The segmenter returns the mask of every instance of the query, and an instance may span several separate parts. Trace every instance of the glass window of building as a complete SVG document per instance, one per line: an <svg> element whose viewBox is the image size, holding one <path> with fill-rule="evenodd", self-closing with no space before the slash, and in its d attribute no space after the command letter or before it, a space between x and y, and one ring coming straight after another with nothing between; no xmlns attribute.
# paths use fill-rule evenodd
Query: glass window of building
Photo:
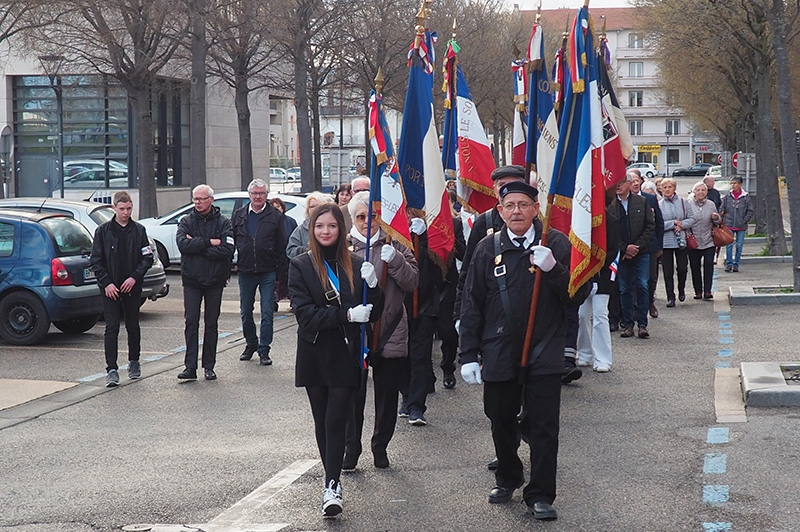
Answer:
<svg viewBox="0 0 800 532"><path fill-rule="evenodd" d="M666 119L666 130L667 134L672 135L680 135L680 119Z"/></svg>
<svg viewBox="0 0 800 532"><path fill-rule="evenodd" d="M633 33L628 34L628 42L629 48L635 49L639 49L643 48L643 40L641 34Z"/></svg>
<svg viewBox="0 0 800 532"><path fill-rule="evenodd" d="M643 120L629 120L629 132L631 136L641 136L643 133Z"/></svg>
<svg viewBox="0 0 800 532"><path fill-rule="evenodd" d="M629 77L635 78L639 78L644 76L643 62L629 62Z"/></svg>
<svg viewBox="0 0 800 532"><path fill-rule="evenodd" d="M17 76L12 79L15 139L16 190L18 196L53 196L61 189L84 189L92 192L110 189L138 187L135 143L128 142L133 137L126 91L112 78L100 75L60 75L52 83L47 76ZM153 92L152 106L156 155L154 164L158 186L172 186L181 184L183 174L187 172L189 143L188 82L159 81ZM59 135L62 140L60 153L63 165L59 173ZM59 91L61 96L61 121L59 117Z"/></svg>
<svg viewBox="0 0 800 532"><path fill-rule="evenodd" d="M629 91L629 107L642 107L643 103L643 91Z"/></svg>

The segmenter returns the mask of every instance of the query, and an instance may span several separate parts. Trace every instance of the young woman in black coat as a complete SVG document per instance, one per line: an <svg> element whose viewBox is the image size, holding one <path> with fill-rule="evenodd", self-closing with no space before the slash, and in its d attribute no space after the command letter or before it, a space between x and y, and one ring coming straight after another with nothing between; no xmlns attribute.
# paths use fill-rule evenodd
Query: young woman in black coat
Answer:
<svg viewBox="0 0 800 532"><path fill-rule="evenodd" d="M315 434L326 476L322 510L325 517L333 517L342 512L342 491L340 476L345 448L345 426L351 400L360 383L361 353L361 325L377 319L381 314L382 297L374 267L348 250L343 213L337 204L323 203L314 210L309 223L309 251L292 258L289 270L289 292L292 308L298 322L298 331L295 386L306 388L315 424ZM362 304L364 282L369 286L366 305Z"/></svg>

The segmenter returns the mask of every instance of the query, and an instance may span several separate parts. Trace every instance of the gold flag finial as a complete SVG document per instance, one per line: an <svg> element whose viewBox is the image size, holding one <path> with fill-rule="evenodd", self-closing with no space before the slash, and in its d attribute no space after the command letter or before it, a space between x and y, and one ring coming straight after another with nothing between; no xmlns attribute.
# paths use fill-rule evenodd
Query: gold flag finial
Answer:
<svg viewBox="0 0 800 532"><path fill-rule="evenodd" d="M453 18L452 31L452 40L456 41L457 27L457 21L455 17Z"/></svg>
<svg viewBox="0 0 800 532"><path fill-rule="evenodd" d="M375 89L377 94L381 94L384 85L385 79L382 71L382 67L379 67L376 77L374 79L375 85Z"/></svg>
<svg viewBox="0 0 800 532"><path fill-rule="evenodd" d="M535 17L535 23L538 24L540 23L541 17L542 2L543 1L539 0L537 5L537 9Z"/></svg>

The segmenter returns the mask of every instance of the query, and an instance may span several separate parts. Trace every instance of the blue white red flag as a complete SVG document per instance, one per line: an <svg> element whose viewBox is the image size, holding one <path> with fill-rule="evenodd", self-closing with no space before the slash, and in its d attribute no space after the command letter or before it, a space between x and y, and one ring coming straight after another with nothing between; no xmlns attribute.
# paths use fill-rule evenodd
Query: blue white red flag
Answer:
<svg viewBox="0 0 800 532"><path fill-rule="evenodd" d="M592 25L587 6L579 10L570 32L569 39L565 85L565 95L556 160L556 165L549 193L554 194L554 206L551 217L551 226L568 234L572 247L569 289L570 295L574 295L578 289L602 268L606 257L605 191L602 172L593 171L594 156L602 157L603 135L602 109L597 81L597 55Z"/></svg>
<svg viewBox="0 0 800 532"><path fill-rule="evenodd" d="M552 85L548 73L544 56L544 40L542 27L538 24L534 24L528 50L527 68L530 75L527 123L528 140L525 161L530 164L535 173L535 182L531 183L541 191L549 190L550 181L552 177L559 135L553 101Z"/></svg>
<svg viewBox="0 0 800 532"><path fill-rule="evenodd" d="M443 90L445 94L444 106L445 110L444 135L442 149L442 161L446 172L453 172L457 180L457 192L462 206L470 212L481 213L493 208L497 203L490 174L496 167L487 136L480 120L477 108L471 96L464 74L457 60L458 44L451 39L444 59L444 81Z"/></svg>
<svg viewBox="0 0 800 532"><path fill-rule="evenodd" d="M416 36L415 43L427 43L425 52L415 47L409 55L410 70L398 154L400 174L409 210L416 215L424 217L428 227L428 246L432 258L444 271L454 246L455 238L448 196L446 192L444 172L435 122L433 102L433 71L430 67L433 62L433 36L425 30Z"/></svg>
<svg viewBox="0 0 800 532"><path fill-rule="evenodd" d="M369 132L372 154L370 197L374 211L379 215L380 224L389 236L405 246L413 249L409 228L409 222L406 210L406 202L402 184L399 173L391 135L382 107L382 96L372 91L369 102Z"/></svg>

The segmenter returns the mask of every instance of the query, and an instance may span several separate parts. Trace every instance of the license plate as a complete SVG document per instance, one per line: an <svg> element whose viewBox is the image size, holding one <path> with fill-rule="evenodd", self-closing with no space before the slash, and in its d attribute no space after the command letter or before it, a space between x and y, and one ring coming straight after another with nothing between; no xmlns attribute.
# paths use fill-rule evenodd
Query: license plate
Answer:
<svg viewBox="0 0 800 532"><path fill-rule="evenodd" d="M84 270L84 280L95 280L96 276L95 272L88 268L87 268L85 269Z"/></svg>

